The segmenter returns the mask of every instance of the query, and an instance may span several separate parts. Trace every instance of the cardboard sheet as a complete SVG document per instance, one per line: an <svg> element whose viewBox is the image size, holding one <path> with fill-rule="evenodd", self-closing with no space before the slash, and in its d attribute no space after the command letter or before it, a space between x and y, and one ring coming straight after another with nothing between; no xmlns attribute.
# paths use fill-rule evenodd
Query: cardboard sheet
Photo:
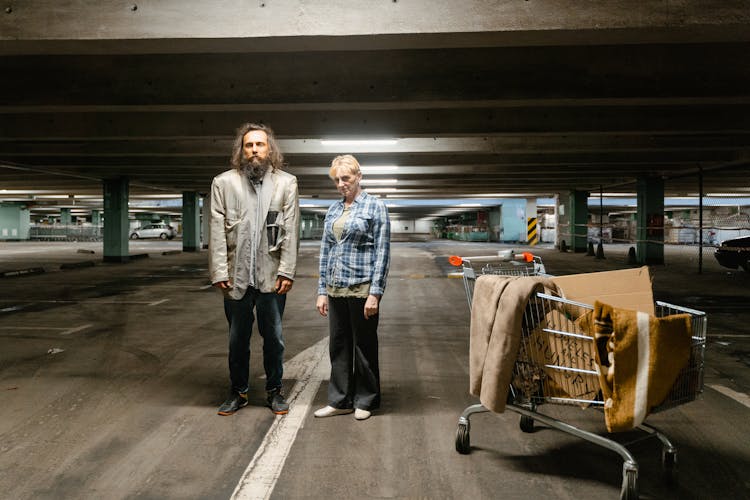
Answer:
<svg viewBox="0 0 750 500"><path fill-rule="evenodd" d="M654 314L654 303L651 278L647 265L639 268L600 272L558 276L552 278L555 283L564 291L565 298L593 305L596 300L616 307L635 310Z"/></svg>

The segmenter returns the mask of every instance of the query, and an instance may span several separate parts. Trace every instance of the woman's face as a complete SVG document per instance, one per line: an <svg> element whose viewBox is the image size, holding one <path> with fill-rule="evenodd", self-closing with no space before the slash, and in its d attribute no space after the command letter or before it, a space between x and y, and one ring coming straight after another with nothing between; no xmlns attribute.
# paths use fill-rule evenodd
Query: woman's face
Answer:
<svg viewBox="0 0 750 500"><path fill-rule="evenodd" d="M353 201L359 192L360 188L361 173L357 174L353 174L346 169L337 168L333 180L339 193L349 201Z"/></svg>

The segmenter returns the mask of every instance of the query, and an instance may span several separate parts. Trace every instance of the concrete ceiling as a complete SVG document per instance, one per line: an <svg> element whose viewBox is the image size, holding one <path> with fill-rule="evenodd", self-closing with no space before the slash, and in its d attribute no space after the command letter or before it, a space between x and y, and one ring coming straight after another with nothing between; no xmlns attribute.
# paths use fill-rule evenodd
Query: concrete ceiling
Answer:
<svg viewBox="0 0 750 500"><path fill-rule="evenodd" d="M389 170L364 172L368 181L390 180L366 186L390 199L429 199L435 201L390 209L420 218L468 197L549 196L574 189L633 194L636 176L662 177L669 196L698 193L698 170L703 172L704 192L750 194L750 2L686 1L674 12L655 2L606 2L583 14L575 2L480 2L353 1L139 2L102 1L95 8L82 1L41 1L11 2L0 18L0 199L25 201L32 207L100 204L102 179L128 176L132 199L177 195L184 191L208 192L212 177L226 169L234 130L243 121L263 121L276 129L291 172L298 176L301 196L328 200L336 194L326 174L333 155L353 152L364 166L397 166ZM330 139L392 139L387 145L322 144ZM244 24L242 13L252 14Z"/></svg>

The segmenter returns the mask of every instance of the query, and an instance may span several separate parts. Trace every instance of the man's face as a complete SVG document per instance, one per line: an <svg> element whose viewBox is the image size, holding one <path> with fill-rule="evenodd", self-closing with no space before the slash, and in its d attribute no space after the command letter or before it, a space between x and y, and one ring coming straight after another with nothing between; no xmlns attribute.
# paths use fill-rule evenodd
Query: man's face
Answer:
<svg viewBox="0 0 750 500"><path fill-rule="evenodd" d="M268 138L266 132L259 130L252 130L245 134L243 138L243 151L246 159L250 160L254 164L265 162L268 158L269 153Z"/></svg>

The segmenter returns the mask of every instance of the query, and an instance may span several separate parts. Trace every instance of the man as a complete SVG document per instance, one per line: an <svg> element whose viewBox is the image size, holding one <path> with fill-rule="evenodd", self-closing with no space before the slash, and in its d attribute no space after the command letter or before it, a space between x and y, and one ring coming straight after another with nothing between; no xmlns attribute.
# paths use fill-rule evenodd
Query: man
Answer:
<svg viewBox="0 0 750 500"><path fill-rule="evenodd" d="M248 404L250 341L255 308L258 320L258 329L263 339L263 357L268 405L275 414L286 414L290 408L282 393L283 357L284 347L281 322L287 293L292 289L298 249L299 215L297 180L293 175L282 171L283 157L270 127L260 124L246 123L238 129L231 160L231 169L215 177L211 188L210 255L209 265L211 282L223 292L225 313L229 324L229 354L228 358L231 386L230 395L218 410L218 415L230 415Z"/></svg>

